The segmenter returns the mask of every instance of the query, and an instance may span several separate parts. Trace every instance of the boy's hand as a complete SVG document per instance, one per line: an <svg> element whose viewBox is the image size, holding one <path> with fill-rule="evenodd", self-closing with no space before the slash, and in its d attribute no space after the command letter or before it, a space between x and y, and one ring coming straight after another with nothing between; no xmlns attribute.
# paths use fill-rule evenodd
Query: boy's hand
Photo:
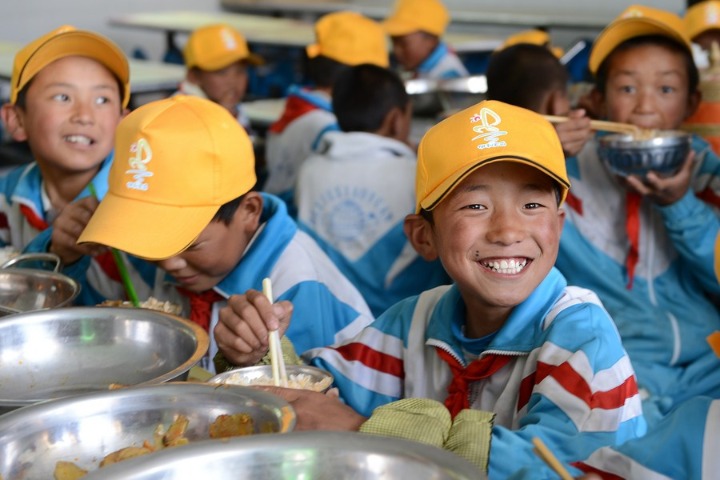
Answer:
<svg viewBox="0 0 720 480"><path fill-rule="evenodd" d="M340 431L357 431L366 419L340 400L337 395L332 389L326 394L309 390L292 389L279 387L264 386L266 387L256 387L281 397L291 404L296 413L296 431L311 430Z"/></svg>
<svg viewBox="0 0 720 480"><path fill-rule="evenodd" d="M566 157L571 157L576 155L580 152L587 141L591 138L592 132L590 126L590 119L585 113L584 109L570 111L568 115L569 120L555 125L556 130Z"/></svg>
<svg viewBox="0 0 720 480"><path fill-rule="evenodd" d="M685 195L689 188L692 177L692 173L694 164L694 152L690 151L685 161L678 172L673 177L662 177L653 172L649 172L644 181L635 176L629 176L626 180L629 187L642 195L647 196L654 201L657 205L664 206L670 205L676 202Z"/></svg>
<svg viewBox="0 0 720 480"><path fill-rule="evenodd" d="M277 329L282 337L289 324L293 309L292 304L288 301L282 301L271 304L264 294L256 290L251 289L242 295L233 295L228 300L228 305L219 312L219 321L213 332L219 349L230 363L237 366L246 366L253 365L259 362L269 349L269 331Z"/></svg>
<svg viewBox="0 0 720 480"><path fill-rule="evenodd" d="M105 251L106 247L95 244L86 244L78 245L77 241L99 203L97 199L91 196L81 199L65 206L53 223L53 230L51 236L51 243L49 251L59 256L64 265L69 265L85 255L95 256Z"/></svg>

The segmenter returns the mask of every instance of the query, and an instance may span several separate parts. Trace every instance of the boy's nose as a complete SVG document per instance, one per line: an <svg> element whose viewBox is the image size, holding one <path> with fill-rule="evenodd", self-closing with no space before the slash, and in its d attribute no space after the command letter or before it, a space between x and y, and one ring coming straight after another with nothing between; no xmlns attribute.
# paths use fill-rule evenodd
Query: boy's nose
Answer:
<svg viewBox="0 0 720 480"><path fill-rule="evenodd" d="M72 116L73 121L84 124L88 124L94 122L94 117L92 107L83 102L78 102L74 105L73 118Z"/></svg>
<svg viewBox="0 0 720 480"><path fill-rule="evenodd" d="M499 244L508 245L519 242L524 238L524 229L521 218L506 211L497 211L492 214L487 233L487 238L489 242Z"/></svg>
<svg viewBox="0 0 720 480"><path fill-rule="evenodd" d="M169 258L161 260L156 261L156 264L162 269L170 273L174 271L179 271L187 266L187 262L180 256L174 256Z"/></svg>

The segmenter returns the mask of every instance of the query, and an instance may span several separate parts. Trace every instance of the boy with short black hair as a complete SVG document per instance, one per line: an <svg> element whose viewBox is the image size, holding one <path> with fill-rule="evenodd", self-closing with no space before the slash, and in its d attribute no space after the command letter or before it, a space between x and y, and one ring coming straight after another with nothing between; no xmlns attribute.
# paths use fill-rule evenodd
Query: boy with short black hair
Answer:
<svg viewBox="0 0 720 480"><path fill-rule="evenodd" d="M326 133L315 154L311 155L301 166L296 187L295 202L298 207L298 224L310 234L363 295L375 316L379 315L399 300L449 281L439 261L427 262L414 251L403 231L403 218L414 209L415 200L413 182L416 163L415 151L408 146L412 108L403 83L395 73L385 68L367 63L350 68L340 74L333 89L333 108L342 131Z"/></svg>
<svg viewBox="0 0 720 480"><path fill-rule="evenodd" d="M283 114L268 130L266 153L268 175L263 190L278 196L286 202L290 215L295 217L294 191L300 166L318 145L327 132L339 130L336 118L332 110L332 89L338 75L351 66L367 63L386 68L389 64L387 38L378 23L358 13L349 11L339 11L324 15L315 24L316 42L306 47L307 62L306 69L311 85L307 87L293 86L289 89Z"/></svg>
<svg viewBox="0 0 720 480"><path fill-rule="evenodd" d="M223 106L235 117L246 130L250 132L250 121L241 109L241 103L246 93L248 82L248 67L262 64L262 59L249 51L246 40L238 30L226 24L212 24L198 28L191 33L184 47L183 54L185 65L187 69L185 80L181 83L178 93L206 98Z"/></svg>
<svg viewBox="0 0 720 480"><path fill-rule="evenodd" d="M241 304L246 290L260 287L264 278L270 278L278 305L293 300L295 327L286 333L300 351L338 341L370 322L373 318L364 300L309 236L299 231L279 199L252 190L256 181L252 146L246 133L227 111L214 102L196 97L177 95L167 99L149 103L133 111L118 125L115 158L109 177L109 190L100 203L92 198L85 215L75 218L59 217L56 224L64 223L67 232L78 232L62 241L64 272L81 282L88 303L101 303L104 299L123 299L123 288L118 278L87 274L88 259L79 252L75 240L82 246L89 242L116 248L124 252L129 275L140 299L151 297L181 306L183 314L212 334L209 356L203 360L202 367L214 370L210 361L220 346L240 355L249 347L226 339L216 341L219 329L231 333L233 328L248 328L219 322L223 309L230 310ZM252 349L267 349L267 337L253 339Z"/></svg>
<svg viewBox="0 0 720 480"><path fill-rule="evenodd" d="M596 140L590 141L578 156L567 160L573 186L568 202L567 223L561 239L557 265L570 282L595 291L615 321L636 372L641 390L647 399L644 405L645 416L651 424L683 401L698 395L720 396L720 363L705 338L720 327L720 313L709 297L720 293L713 269L714 242L719 230L720 161L704 140L694 135L691 145L693 152L676 174L664 177L652 171L644 178L615 176L599 158ZM599 34L590 55L589 68L596 76L596 86L592 94L608 120L629 123L645 129L674 130L695 110L699 99L698 76L681 18L670 12L637 5L628 8Z"/></svg>
<svg viewBox="0 0 720 480"><path fill-rule="evenodd" d="M397 0L392 12L382 23L387 34L391 37L394 55L401 68L401 77L406 78L445 79L469 76L468 71L457 55L442 39L450 20L449 12L440 0Z"/></svg>
<svg viewBox="0 0 720 480"><path fill-rule="evenodd" d="M3 106L1 111L4 127L15 141L27 141L34 159L32 163L18 167L0 178L0 246L10 246L19 251L52 223L59 213L75 200L88 194L87 185L92 181L103 194L106 189L106 179L111 162L115 128L123 116L130 98L128 62L122 50L106 37L70 26L62 26L30 42L17 52L14 59L10 89L10 101Z"/></svg>
<svg viewBox="0 0 720 480"><path fill-rule="evenodd" d="M472 461L493 478L506 478L523 466L547 471L533 451L532 437L539 437L565 462L584 459L600 446L618 444L644 433L645 427L633 370L611 319L593 292L569 285L554 266L564 217L562 205L569 188L563 152L553 126L533 111L487 100L455 114L429 129L419 145L416 181L416 213L408 216L404 227L414 247L428 260L440 259L454 283L433 289L397 303L352 339L306 353L307 360L332 372L344 404L326 396L280 389L272 390L292 400L298 417L298 429L347 429L385 435L408 437L454 451ZM289 312L278 309L263 317L267 329L283 329L290 323ZM268 307L260 292L252 292L261 308Z"/></svg>
<svg viewBox="0 0 720 480"><path fill-rule="evenodd" d="M543 115L568 116L568 121L560 123L555 126L566 156L572 156L578 154L591 135L590 120L582 109L572 110L568 94L569 73L547 46L529 43L521 41L494 52L490 58L486 72L487 84L487 98L508 103L532 110Z"/></svg>

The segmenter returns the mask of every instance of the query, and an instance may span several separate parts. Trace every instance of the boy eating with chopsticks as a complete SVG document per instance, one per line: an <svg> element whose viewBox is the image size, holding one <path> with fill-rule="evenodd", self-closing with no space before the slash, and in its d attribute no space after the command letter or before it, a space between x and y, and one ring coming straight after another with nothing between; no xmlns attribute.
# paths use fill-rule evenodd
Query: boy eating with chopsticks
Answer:
<svg viewBox="0 0 720 480"><path fill-rule="evenodd" d="M244 129L223 107L206 99L180 95L149 103L133 111L119 125L116 138L116 155L109 177L109 190L101 202L91 201L85 214L71 218L58 218L58 222L65 222L76 235L63 241L65 273L80 281L83 288L95 296L93 303L122 297L123 288L116 278L86 275L88 260L78 247L90 243L113 247L123 252L129 275L140 299L152 297L181 305L184 314L210 332L247 331L253 324L219 324L222 309L243 309L247 289L260 289L263 278L270 278L280 305L291 300L294 306L294 328L286 332L299 352L343 339L372 320L368 307L358 292L308 236L298 230L279 199L253 190L256 182L252 145ZM268 350L267 335L253 339L252 346L222 336L222 342L211 339L210 354L200 366L214 371L210 360L221 347L237 353L230 358L237 364L245 351Z"/></svg>

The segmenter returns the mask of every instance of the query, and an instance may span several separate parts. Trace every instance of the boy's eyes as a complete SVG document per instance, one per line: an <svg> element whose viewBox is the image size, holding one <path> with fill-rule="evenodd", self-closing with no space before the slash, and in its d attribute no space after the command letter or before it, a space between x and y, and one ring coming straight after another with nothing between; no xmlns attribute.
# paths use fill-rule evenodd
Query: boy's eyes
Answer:
<svg viewBox="0 0 720 480"><path fill-rule="evenodd" d="M480 204L470 204L463 207L461 209L476 210L487 210L487 206ZM544 206L542 203L536 202L530 202L523 205L523 208L530 210L541 208Z"/></svg>
<svg viewBox="0 0 720 480"><path fill-rule="evenodd" d="M64 102L69 100L69 95L61 93L60 93L53 95L53 99L56 100Z"/></svg>

